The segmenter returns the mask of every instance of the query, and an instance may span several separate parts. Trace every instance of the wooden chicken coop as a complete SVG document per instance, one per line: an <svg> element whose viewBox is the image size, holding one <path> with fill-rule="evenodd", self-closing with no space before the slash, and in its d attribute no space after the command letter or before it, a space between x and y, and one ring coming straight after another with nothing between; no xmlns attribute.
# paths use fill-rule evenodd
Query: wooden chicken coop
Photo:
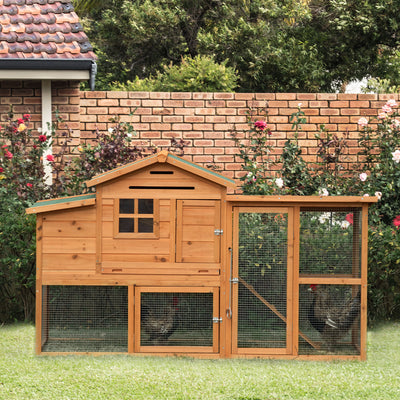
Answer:
<svg viewBox="0 0 400 400"><path fill-rule="evenodd" d="M167 152L162 152L95 177L86 184L96 191L92 194L40 201L26 211L37 214L37 277L36 354L93 353L113 353L183 355L212 358L240 357L321 358L366 359L367 233L368 205L377 199L369 197L319 197L227 195L228 188L235 188L234 181Z"/></svg>

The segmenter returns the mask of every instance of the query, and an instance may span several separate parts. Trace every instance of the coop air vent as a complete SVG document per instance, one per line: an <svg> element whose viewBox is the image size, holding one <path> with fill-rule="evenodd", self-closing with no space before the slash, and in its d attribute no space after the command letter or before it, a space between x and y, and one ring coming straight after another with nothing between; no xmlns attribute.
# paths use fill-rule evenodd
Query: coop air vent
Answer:
<svg viewBox="0 0 400 400"><path fill-rule="evenodd" d="M155 190L159 189L168 190L193 190L196 188L193 186L129 186L129 189L136 190Z"/></svg>

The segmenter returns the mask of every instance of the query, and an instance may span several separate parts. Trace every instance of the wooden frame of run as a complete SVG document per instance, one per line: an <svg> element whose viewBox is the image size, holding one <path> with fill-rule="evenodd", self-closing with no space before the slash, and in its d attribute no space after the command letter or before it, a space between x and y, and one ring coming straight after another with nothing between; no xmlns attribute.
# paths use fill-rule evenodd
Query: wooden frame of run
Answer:
<svg viewBox="0 0 400 400"><path fill-rule="evenodd" d="M293 211L293 240L290 245L293 250L292 299L288 298L288 306L292 309L288 314L287 323L291 325L291 331L288 335L288 341L291 337L291 343L286 351L277 350L263 351L246 350L238 351L235 347L235 326L236 322L228 319L227 324L232 334L226 338L226 346L231 350L230 357L251 357L255 355L262 358L291 358L324 360L337 359L348 359L365 360L367 356L366 342L367 338L367 275L368 231L368 206L371 201L371 198L357 198L349 196L327 198L285 196L228 196L227 216L233 215L233 223L229 233L231 240L227 242L228 248L234 248L238 245L235 241L235 229L237 229L237 216L240 210L258 211L279 209L279 207L287 207ZM310 339L300 331L298 322L299 314L299 287L303 284L347 285L353 287L353 295L359 287L361 292L361 306L359 330L353 328L352 337L354 344L359 336L359 355L340 355L336 354L312 355L299 354L299 336L309 342L313 347L318 348L319 344ZM352 274L335 276L312 274L299 274L300 246L300 211L311 207L325 211L353 208L359 208L361 217L361 243L353 242L353 259ZM359 237L359 224L355 220L354 237ZM273 310L273 306L264 299L260 298L264 304L279 316L277 312ZM238 277L234 274L233 279ZM254 296L258 294L254 291Z"/></svg>

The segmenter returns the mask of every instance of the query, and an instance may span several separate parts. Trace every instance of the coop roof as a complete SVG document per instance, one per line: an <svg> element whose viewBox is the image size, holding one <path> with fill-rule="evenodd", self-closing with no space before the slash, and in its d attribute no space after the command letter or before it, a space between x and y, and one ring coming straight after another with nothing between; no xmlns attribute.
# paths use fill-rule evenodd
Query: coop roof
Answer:
<svg viewBox="0 0 400 400"><path fill-rule="evenodd" d="M96 57L70 0L0 0L0 73L2 78L17 79L16 71L24 71L29 70L30 74L25 74L30 79L40 78L37 72L42 70L63 71L58 74L53 73L55 79L64 75L64 79L79 79L80 75L71 71L87 71L91 74L95 74L95 63ZM65 71L70 71L69 76Z"/></svg>
<svg viewBox="0 0 400 400"><path fill-rule="evenodd" d="M102 174L97 175L85 183L89 187L95 186L138 170L157 163L163 163L170 164L213 182L221 185L222 186L235 188L236 186L235 181L211 170L200 166L185 159L177 156L166 151L161 151L161 152L137 161L125 165Z"/></svg>
<svg viewBox="0 0 400 400"><path fill-rule="evenodd" d="M27 214L31 214L51 211L72 208L80 207L85 206L94 205L96 200L96 194L92 193L93 194L88 194L82 195L65 197L47 200L39 201L32 205L30 208L26 209Z"/></svg>

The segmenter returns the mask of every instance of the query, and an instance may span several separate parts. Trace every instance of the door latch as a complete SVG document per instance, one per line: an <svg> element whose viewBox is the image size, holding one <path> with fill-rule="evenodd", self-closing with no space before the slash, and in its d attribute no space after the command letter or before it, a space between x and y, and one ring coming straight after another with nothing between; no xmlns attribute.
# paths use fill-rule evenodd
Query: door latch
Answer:
<svg viewBox="0 0 400 400"><path fill-rule="evenodd" d="M222 323L222 317L213 317L213 323Z"/></svg>
<svg viewBox="0 0 400 400"><path fill-rule="evenodd" d="M214 232L215 235L219 236L223 235L223 230L221 229L215 229Z"/></svg>

